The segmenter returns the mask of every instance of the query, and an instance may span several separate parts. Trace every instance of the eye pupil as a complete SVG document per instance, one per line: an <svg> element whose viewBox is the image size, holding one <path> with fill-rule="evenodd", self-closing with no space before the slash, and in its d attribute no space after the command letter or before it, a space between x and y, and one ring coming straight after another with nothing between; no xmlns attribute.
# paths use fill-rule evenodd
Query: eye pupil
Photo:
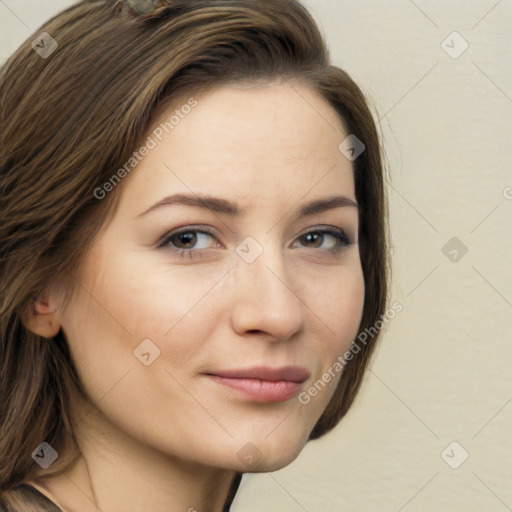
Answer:
<svg viewBox="0 0 512 512"><path fill-rule="evenodd" d="M314 243L320 241L320 244L317 243L316 246L321 246L321 244L323 236L322 234L313 232L310 232L305 235L307 243L312 242Z"/></svg>
<svg viewBox="0 0 512 512"><path fill-rule="evenodd" d="M191 232L184 232L176 235L180 242L184 242L185 246L188 247L191 245L193 246L196 242L196 238L197 238L195 234Z"/></svg>

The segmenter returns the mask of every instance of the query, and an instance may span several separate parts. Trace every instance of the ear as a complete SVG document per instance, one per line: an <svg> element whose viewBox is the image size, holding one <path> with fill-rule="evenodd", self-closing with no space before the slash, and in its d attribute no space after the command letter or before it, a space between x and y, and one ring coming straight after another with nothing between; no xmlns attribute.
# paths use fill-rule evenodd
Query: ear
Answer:
<svg viewBox="0 0 512 512"><path fill-rule="evenodd" d="M23 316L22 320L26 328L36 334L46 338L51 338L57 335L61 327L57 309L57 302L55 296L45 289L32 304L29 310Z"/></svg>

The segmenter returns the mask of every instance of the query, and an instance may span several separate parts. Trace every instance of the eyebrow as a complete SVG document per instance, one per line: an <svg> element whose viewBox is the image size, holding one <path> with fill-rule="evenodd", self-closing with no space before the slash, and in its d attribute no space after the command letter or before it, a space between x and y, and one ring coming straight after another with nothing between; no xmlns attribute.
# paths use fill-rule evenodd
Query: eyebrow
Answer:
<svg viewBox="0 0 512 512"><path fill-rule="evenodd" d="M234 218L240 218L244 216L247 210L241 207L235 203L224 199L208 195L196 194L192 195L180 193L165 197L137 216L137 218L164 207L179 205L205 209L218 213L225 214ZM345 196L332 196L327 198L315 200L304 205L300 209L297 216L299 218L316 214L332 209L340 207L353 207L358 208L357 202Z"/></svg>

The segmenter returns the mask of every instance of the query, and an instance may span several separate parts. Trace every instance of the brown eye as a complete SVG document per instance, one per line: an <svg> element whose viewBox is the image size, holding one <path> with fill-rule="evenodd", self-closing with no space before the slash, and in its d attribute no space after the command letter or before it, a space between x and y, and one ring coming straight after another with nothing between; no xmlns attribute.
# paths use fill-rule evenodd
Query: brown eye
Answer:
<svg viewBox="0 0 512 512"><path fill-rule="evenodd" d="M313 247L316 247L321 246L323 241L324 235L320 233L316 232L311 232L302 236L303 241L307 244L312 243L313 243Z"/></svg>
<svg viewBox="0 0 512 512"><path fill-rule="evenodd" d="M194 232L190 231L188 232L184 232L177 234L173 235L170 239L174 245L181 246L181 248L189 248L197 243L197 237Z"/></svg>
<svg viewBox="0 0 512 512"><path fill-rule="evenodd" d="M298 239L301 243L301 245L307 249L322 249L334 255L337 255L344 248L352 244L351 240L341 228L330 227L329 229L322 228L320 229L312 230L300 236Z"/></svg>
<svg viewBox="0 0 512 512"><path fill-rule="evenodd" d="M211 243L208 239L217 239L210 231L189 228L178 231L174 231L167 234L163 237L162 241L158 244L157 248L169 251L183 257L187 256L191 258L201 254L209 248L213 247Z"/></svg>

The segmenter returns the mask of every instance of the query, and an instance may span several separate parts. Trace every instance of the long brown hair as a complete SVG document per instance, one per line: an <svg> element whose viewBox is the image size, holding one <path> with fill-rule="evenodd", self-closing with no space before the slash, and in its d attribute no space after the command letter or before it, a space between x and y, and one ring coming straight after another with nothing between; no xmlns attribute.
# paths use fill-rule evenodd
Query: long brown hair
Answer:
<svg viewBox="0 0 512 512"><path fill-rule="evenodd" d="M379 136L364 94L345 71L331 65L323 38L308 11L296 0L169 0L156 2L147 12L138 13L123 2L112 0L82 0L47 22L11 56L0 71L1 140L0 169L1 214L0 229L1 330L0 335L0 494L20 482L36 464L30 455L44 440L59 452L59 458L46 470L48 475L63 471L79 454L68 413L70 388L84 395L62 331L49 340L27 330L22 319L42 290L56 279L67 285L68 294L73 292L76 274L95 238L115 210L123 181L101 201L93 194L124 164L151 127L152 120L165 101L215 86L242 81L284 81L304 84L320 93L338 114L347 134L354 134L365 146L365 151L353 162L356 198L360 208L359 247L365 283L365 299L360 331L373 326L385 313L388 292L387 207ZM347 412L359 389L378 334L346 366L334 395L310 435L314 440L332 429ZM57 42L45 47L54 51L43 56L32 48L33 38L45 31Z"/></svg>

